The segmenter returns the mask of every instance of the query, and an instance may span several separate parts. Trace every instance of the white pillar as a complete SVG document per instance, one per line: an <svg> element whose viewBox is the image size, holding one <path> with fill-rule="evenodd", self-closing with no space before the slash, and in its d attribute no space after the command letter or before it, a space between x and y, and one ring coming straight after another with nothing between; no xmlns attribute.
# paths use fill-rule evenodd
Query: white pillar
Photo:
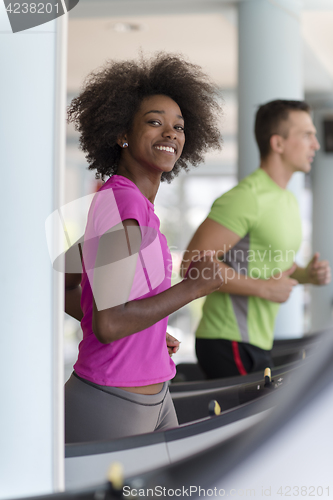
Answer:
<svg viewBox="0 0 333 500"><path fill-rule="evenodd" d="M259 155L254 136L254 119L256 111L259 105L274 99L303 99L302 72L302 61L300 20L301 0L244 0L239 3L239 108L238 142L239 146L239 181L259 167ZM299 285L293 292L287 303L281 306L277 321L275 336L279 338L299 336L303 330L303 289ZM302 190L304 181L303 174L296 174L289 187L298 197Z"/></svg>
<svg viewBox="0 0 333 500"><path fill-rule="evenodd" d="M13 34L2 1L0 7L0 65L1 69L0 92L0 135L1 155L0 216L1 241L0 248L1 265L0 269L1 281L0 295L1 313L0 358L0 499L56 492L64 487L63 383L62 342L63 277L53 271L48 253L45 234L45 219L60 203L60 190L64 156L65 134L66 85L65 80L67 15L35 28Z"/></svg>
<svg viewBox="0 0 333 500"><path fill-rule="evenodd" d="M319 251L321 259L328 259L333 269L333 243L332 214L333 210L332 201L333 171L333 153L324 153L323 120L326 118L333 119L333 108L327 108L315 110L314 117L314 122L317 129L318 139L321 145L321 149L316 154L311 174L312 178L313 200L313 222L312 243L313 251ZM318 331L333 326L332 316L333 296L333 282L325 287L311 287L311 327L312 331Z"/></svg>

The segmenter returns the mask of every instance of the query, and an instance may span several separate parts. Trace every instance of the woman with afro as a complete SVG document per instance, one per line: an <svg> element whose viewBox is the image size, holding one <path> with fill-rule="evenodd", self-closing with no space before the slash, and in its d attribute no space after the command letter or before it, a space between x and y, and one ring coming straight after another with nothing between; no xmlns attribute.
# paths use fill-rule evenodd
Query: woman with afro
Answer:
<svg viewBox="0 0 333 500"><path fill-rule="evenodd" d="M170 182L181 170L203 162L203 156L210 148L220 148L221 138L217 123L218 107L216 90L199 67L186 61L180 56L161 53L149 60L110 62L101 70L90 75L81 94L71 102L68 115L80 133L80 143L89 163L89 169L96 171L97 178L108 179L96 194L90 207L81 255L83 272L79 274L66 274L66 311L81 321L83 336L74 370L65 387L66 442L105 440L170 428L178 425L167 382L176 374L171 356L178 348L179 342L166 333L168 315L195 299L217 290L223 283L214 253L202 254L190 267L184 280L171 287L171 258L165 237L159 230L160 222L154 211L154 201L161 181Z"/></svg>

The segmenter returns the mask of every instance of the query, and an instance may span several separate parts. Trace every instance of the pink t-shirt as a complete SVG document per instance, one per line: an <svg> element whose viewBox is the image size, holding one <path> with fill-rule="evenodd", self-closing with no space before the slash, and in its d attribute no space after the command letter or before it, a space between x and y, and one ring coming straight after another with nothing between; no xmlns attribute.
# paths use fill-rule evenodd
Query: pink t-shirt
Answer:
<svg viewBox="0 0 333 500"><path fill-rule="evenodd" d="M163 382L175 376L175 366L168 353L166 343L167 317L146 329L109 344L103 344L98 341L92 330L93 294L99 310L118 305L131 300L137 300L153 296L162 292L169 288L171 284L172 261L165 236L159 232L160 221L154 212L154 205L144 196L133 182L123 176L113 175L95 195L89 211L83 246L83 256L84 270L81 283L82 289L81 307L84 315L81 323L84 339L80 342L78 359L74 367L76 373L81 377L100 385L126 387L146 385ZM111 233L119 235L124 236L122 221L128 219L135 219L140 227L142 238L139 253L124 258L112 256L108 262L104 262L113 277L110 293L98 293L94 284L94 276L97 283L96 273L105 273L106 267L100 266L96 271L95 264L99 239L106 232ZM133 282L128 285L128 278L122 279L127 269L133 269Z"/></svg>

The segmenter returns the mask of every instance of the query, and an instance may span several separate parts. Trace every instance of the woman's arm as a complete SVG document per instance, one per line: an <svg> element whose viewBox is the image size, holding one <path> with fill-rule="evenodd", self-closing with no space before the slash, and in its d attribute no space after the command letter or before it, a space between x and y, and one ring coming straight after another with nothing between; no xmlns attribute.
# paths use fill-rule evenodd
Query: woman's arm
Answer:
<svg viewBox="0 0 333 500"><path fill-rule="evenodd" d="M65 255L65 312L71 316L75 319L81 321L83 317L83 314L80 303L81 301L81 273L71 273L67 272L71 267L71 256L68 251Z"/></svg>
<svg viewBox="0 0 333 500"><path fill-rule="evenodd" d="M191 272L184 278L182 282L155 296L140 300L133 300L114 307L98 310L98 300L94 300L93 315L93 331L100 342L107 343L120 339L147 328L179 309L193 300L206 295L220 288L223 282L220 273L218 263L210 251L205 257L203 252L199 260L191 265ZM96 276L98 292L102 291L101 298L109 288L113 294L118 291L115 287L119 286L119 293L128 283L132 283L134 273L129 273L120 281L112 283L112 273L108 275L107 266L103 265L103 272L94 273L94 290L96 285ZM132 246L138 246L135 242L140 236L138 223L134 220L123 221L126 235L128 252L124 252L124 258L133 255ZM108 238L101 237L95 269L99 267L100 263L105 264L108 244ZM133 236L129 237L127 231L130 226L138 228L130 231Z"/></svg>
<svg viewBox="0 0 333 500"><path fill-rule="evenodd" d="M75 319L81 321L83 317L83 314L80 303L81 299L81 288L80 284L81 280L81 275L65 274L65 312L71 316ZM76 283L75 287L72 283ZM75 276L75 280L73 279Z"/></svg>

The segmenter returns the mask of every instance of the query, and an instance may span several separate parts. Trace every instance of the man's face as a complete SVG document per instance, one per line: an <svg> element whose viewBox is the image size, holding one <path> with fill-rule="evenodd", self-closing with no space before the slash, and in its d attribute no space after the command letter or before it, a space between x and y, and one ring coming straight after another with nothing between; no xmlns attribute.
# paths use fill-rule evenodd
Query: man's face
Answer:
<svg viewBox="0 0 333 500"><path fill-rule="evenodd" d="M310 114L304 111L293 111L295 110L289 112L289 116L285 125L289 131L287 137L282 140L283 150L281 157L287 168L293 172L301 171L306 173L311 170L311 164L314 158L316 152L320 147L320 146L316 137L316 130L313 124Z"/></svg>

